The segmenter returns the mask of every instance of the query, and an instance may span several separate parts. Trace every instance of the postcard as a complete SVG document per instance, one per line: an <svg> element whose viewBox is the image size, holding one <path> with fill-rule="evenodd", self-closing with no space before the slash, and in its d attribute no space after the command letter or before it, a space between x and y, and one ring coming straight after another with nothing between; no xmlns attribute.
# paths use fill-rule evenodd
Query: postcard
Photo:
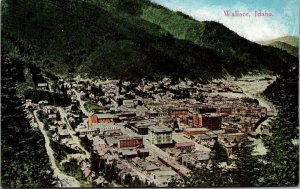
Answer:
<svg viewBox="0 0 300 189"><path fill-rule="evenodd" d="M183 188L214 187L299 187L299 112L298 108L299 84L299 5L297 0L111 0L2 0L1 6L1 187L6 188L127 188L179 187Z"/></svg>

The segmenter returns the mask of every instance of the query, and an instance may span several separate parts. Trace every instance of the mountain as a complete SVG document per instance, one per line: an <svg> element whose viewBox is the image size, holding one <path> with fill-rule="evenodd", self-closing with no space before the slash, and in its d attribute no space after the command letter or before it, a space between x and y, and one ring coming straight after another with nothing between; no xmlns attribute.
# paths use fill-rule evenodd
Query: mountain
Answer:
<svg viewBox="0 0 300 189"><path fill-rule="evenodd" d="M262 45L275 47L280 49L284 50L290 54L296 57L298 56L299 40L299 38L292 36L284 36L286 37L282 37L267 41L258 41L257 43Z"/></svg>
<svg viewBox="0 0 300 189"><path fill-rule="evenodd" d="M151 79L158 79L164 76L169 76L175 79L187 77L197 80L205 80L220 77L229 74L236 76L252 71L263 71L267 70L278 73L287 69L297 63L297 59L284 51L271 47L260 46L239 36L221 24L214 22L199 22L179 12L174 12L145 0L42 0L38 1L30 0L4 0L2 4L2 34L1 43L3 51L26 62L35 64L42 68L61 74L84 74L94 77L104 77L135 80L142 78Z"/></svg>
<svg viewBox="0 0 300 189"><path fill-rule="evenodd" d="M259 41L256 43L258 43L262 45L268 45L275 42L282 42L297 48L299 47L299 38L294 36L283 36L285 37L281 37L266 41Z"/></svg>
<svg viewBox="0 0 300 189"><path fill-rule="evenodd" d="M284 42L278 41L274 42L273 42L268 45L269 46L275 47L286 51L290 54L296 57L298 56L298 47L295 47Z"/></svg>

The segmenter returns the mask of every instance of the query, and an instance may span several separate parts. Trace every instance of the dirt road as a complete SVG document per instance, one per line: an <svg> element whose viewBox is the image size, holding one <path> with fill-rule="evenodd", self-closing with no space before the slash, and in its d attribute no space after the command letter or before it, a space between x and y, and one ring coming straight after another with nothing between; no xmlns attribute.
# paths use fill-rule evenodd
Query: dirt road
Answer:
<svg viewBox="0 0 300 189"><path fill-rule="evenodd" d="M37 120L38 126L45 139L45 144L46 150L50 160L52 171L53 169L54 174L54 178L57 178L60 182L60 186L63 187L80 187L80 183L73 177L67 175L61 172L57 166L55 161L54 154L54 153L50 145L50 140L44 128L44 124L39 120L37 114L37 110L36 110L33 112L36 120Z"/></svg>

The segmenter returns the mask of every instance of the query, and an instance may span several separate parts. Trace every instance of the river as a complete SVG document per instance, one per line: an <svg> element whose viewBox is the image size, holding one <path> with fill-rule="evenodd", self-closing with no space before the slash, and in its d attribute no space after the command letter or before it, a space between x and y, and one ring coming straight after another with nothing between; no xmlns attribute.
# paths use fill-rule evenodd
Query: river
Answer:
<svg viewBox="0 0 300 189"><path fill-rule="evenodd" d="M263 76L259 75L261 76L245 76L236 81L232 79L226 80L218 80L223 82L224 83L229 82L233 83L239 87L243 90L243 93L219 93L217 94L229 97L247 97L251 98L256 99L259 101L259 105L260 105L267 108L268 114L272 114L272 116L271 116L259 125L255 131L260 135L262 131L260 126L265 125L267 126L271 120L271 119L277 115L277 111L275 107L272 103L273 102L268 101L261 95L264 90L276 80L276 77L275 77L268 75ZM249 139L253 141L255 146L254 150L254 154L261 155L262 155L266 154L267 150L264 146L262 139L259 138L257 139L249 137ZM261 78L266 76L273 79L267 80L261 80Z"/></svg>

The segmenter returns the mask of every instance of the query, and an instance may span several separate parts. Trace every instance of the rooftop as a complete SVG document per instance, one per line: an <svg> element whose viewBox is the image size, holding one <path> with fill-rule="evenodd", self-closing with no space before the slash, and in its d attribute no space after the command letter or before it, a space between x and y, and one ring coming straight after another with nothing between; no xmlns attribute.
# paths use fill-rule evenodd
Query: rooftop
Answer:
<svg viewBox="0 0 300 189"><path fill-rule="evenodd" d="M98 119L107 119L114 118L118 118L118 116L113 114L95 114L96 115ZM93 114L91 114L90 116L95 115Z"/></svg>
<svg viewBox="0 0 300 189"><path fill-rule="evenodd" d="M159 177L166 176L176 176L177 173L175 171L171 170L156 170L158 171L154 171L151 173Z"/></svg>
<svg viewBox="0 0 300 189"><path fill-rule="evenodd" d="M150 129L149 130L156 133L159 133L172 132L172 129L168 127L164 126L152 126L148 128Z"/></svg>

